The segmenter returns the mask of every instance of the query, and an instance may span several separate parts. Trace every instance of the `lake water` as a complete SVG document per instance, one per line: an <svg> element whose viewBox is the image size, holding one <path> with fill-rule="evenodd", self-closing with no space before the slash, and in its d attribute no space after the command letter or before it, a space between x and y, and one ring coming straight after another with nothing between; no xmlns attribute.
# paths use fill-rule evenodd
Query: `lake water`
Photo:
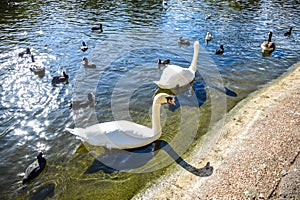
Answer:
<svg viewBox="0 0 300 200"><path fill-rule="evenodd" d="M0 81L0 160L0 195L1 199L43 199L47 197L58 199L129 199L158 177L165 173L176 164L165 153L151 154L144 166L138 166L130 172L114 170L100 163L96 156L110 155L105 164L115 161L124 161L124 152L107 152L101 147L95 147L81 141L76 137L65 130L66 127L85 126L96 123L120 119L127 119L150 127L152 98L158 88L152 81L158 80L161 74L157 64L157 59L170 59L172 64L188 67L193 55L193 41L199 40L201 46L199 55L197 76L194 85L194 93L190 98L188 89L178 96L177 107L163 106L162 111L163 140L168 141L177 153L184 156L210 127L238 102L254 91L281 75L299 60L300 48L299 36L300 14L299 1L168 1L168 5L164 6L161 1L84 1L69 0L57 2L53 0L35 1L0 1L0 8ZM22 176L27 166L34 161L38 151L43 151L48 162L47 169L31 184L22 186ZM17 56L29 46L37 62L45 67L45 75L39 76L30 71L30 59ZM88 92L95 93L95 107L76 110L69 109L71 100L85 99ZM276 50L269 56L262 56L260 44L267 39L269 30L273 31L273 40L276 44ZM55 87L51 85L52 76L60 75L65 70L70 76L69 84ZM97 69L82 69L82 57L86 57L97 65ZM180 36L190 40L191 46L180 46L177 41ZM215 55L214 51L222 44L226 47L223 55ZM207 32L213 33L213 39L206 46L204 38ZM91 31L91 26L98 26L102 22L104 32ZM80 50L82 41L86 42L89 48L85 53ZM295 29L290 37L285 37L284 33L291 27ZM232 92L225 95L225 87ZM211 14L211 18L206 20L206 14Z"/></svg>

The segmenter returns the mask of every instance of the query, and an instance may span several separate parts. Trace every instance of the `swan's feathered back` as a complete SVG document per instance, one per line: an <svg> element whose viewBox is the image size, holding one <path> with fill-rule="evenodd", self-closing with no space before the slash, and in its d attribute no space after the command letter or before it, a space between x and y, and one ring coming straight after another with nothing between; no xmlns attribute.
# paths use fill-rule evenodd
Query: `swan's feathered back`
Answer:
<svg viewBox="0 0 300 200"><path fill-rule="evenodd" d="M93 145L102 146L109 148L117 148L124 149L135 148L139 147L144 146L156 140L161 137L160 114L160 108L161 104L166 102L173 103L166 99L168 98L172 98L171 96L165 93L158 93L154 98L152 109L152 128L147 127L133 122L123 120L117 121L106 122L97 124L84 128L73 128L75 129L66 128L66 130L75 135L79 136L83 140Z"/></svg>
<svg viewBox="0 0 300 200"><path fill-rule="evenodd" d="M111 121L113 122L108 122L97 124L84 128L73 128L75 129L66 128L66 130L75 135L79 136L83 140L93 145L101 146L105 146L108 148L119 148L121 149L134 148L146 145L160 137L160 135L154 135L154 132L150 128L128 121Z"/></svg>
<svg viewBox="0 0 300 200"><path fill-rule="evenodd" d="M197 63L199 51L199 42L195 40L194 45L194 51L193 58L191 64L189 68L185 68L175 65L169 65L164 69L160 79L159 81L154 81L160 88L165 89L172 89L177 87L181 87L186 85L193 81L195 77L195 73L197 68Z"/></svg>

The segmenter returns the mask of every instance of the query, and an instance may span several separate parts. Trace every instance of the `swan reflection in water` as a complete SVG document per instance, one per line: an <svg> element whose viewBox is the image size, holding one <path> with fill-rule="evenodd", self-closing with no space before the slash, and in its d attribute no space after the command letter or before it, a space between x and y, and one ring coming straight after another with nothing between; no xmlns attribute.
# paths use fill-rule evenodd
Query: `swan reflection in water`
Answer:
<svg viewBox="0 0 300 200"><path fill-rule="evenodd" d="M175 105L168 105L169 109L169 110L174 111L182 106L199 107L205 102L207 98L206 93L207 95L205 86L207 86L220 92L228 96L233 97L237 97L237 93L227 88L228 87L221 88L210 83L196 80L191 83L185 86L176 88L171 90L158 88L159 89L155 92L158 93L167 93L175 96ZM192 96L195 95L193 99Z"/></svg>
<svg viewBox="0 0 300 200"><path fill-rule="evenodd" d="M113 149L106 149L105 153L99 156L85 172L85 174L90 174L95 173L99 171L102 171L106 173L123 172L141 167L151 160L159 151L163 150L178 164L186 170L193 174L197 176L204 177L210 176L213 172L213 168L209 162L202 168L197 168L191 165L181 158L167 142L163 140L156 140L150 144L143 147L132 149L127 150Z"/></svg>

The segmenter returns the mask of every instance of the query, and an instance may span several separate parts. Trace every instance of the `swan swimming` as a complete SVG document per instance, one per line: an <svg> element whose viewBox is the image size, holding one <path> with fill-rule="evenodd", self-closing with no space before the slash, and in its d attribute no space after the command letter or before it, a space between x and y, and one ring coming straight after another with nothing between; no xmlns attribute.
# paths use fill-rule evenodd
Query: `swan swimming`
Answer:
<svg viewBox="0 0 300 200"><path fill-rule="evenodd" d="M164 69L159 81L154 81L154 83L158 85L161 89L171 89L184 86L188 84L194 80L197 66L198 55L199 51L199 42L195 40L194 45L194 52L192 62L189 68L185 68L175 65L169 65Z"/></svg>
<svg viewBox="0 0 300 200"><path fill-rule="evenodd" d="M66 128L70 133L78 136L84 141L96 146L103 146L107 148L130 149L144 146L160 138L161 136L162 130L160 122L160 110L161 104L166 103L170 104L175 105L174 101L174 97L168 94L164 93L158 93L154 98L152 108L152 128L147 127L133 122L123 120L107 122L97 124L84 128L73 128L75 129Z"/></svg>

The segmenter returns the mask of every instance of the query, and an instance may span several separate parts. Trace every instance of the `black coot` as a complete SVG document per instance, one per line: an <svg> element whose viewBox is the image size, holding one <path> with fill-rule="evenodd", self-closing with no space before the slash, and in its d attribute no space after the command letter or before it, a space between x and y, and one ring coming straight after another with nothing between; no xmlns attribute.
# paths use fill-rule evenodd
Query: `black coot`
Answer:
<svg viewBox="0 0 300 200"><path fill-rule="evenodd" d="M25 174L23 178L22 183L24 184L29 182L35 178L45 169L46 165L46 160L43 156L43 154L44 153L40 152L37 157L37 160L36 160L31 164L28 166L25 172Z"/></svg>

